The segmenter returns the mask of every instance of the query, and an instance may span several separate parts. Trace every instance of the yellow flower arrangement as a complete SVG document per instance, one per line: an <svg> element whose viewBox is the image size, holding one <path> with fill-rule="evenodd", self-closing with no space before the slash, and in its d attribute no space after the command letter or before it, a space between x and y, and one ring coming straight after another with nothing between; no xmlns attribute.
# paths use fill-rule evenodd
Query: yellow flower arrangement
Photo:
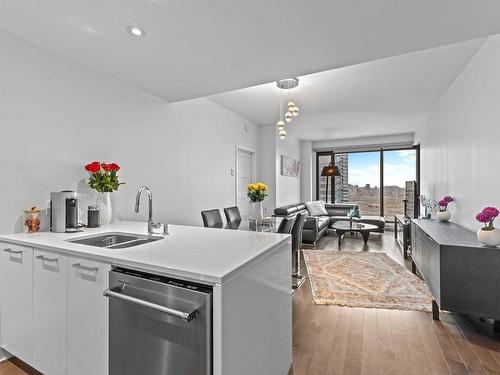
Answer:
<svg viewBox="0 0 500 375"><path fill-rule="evenodd" d="M267 191L268 188L266 184L258 182L258 183L253 184L249 184L247 187L248 191L253 191L258 190Z"/></svg>
<svg viewBox="0 0 500 375"><path fill-rule="evenodd" d="M247 187L247 195L252 202L260 202L264 200L267 195L266 190L267 192L268 188L266 184L259 182L253 184L249 184Z"/></svg>

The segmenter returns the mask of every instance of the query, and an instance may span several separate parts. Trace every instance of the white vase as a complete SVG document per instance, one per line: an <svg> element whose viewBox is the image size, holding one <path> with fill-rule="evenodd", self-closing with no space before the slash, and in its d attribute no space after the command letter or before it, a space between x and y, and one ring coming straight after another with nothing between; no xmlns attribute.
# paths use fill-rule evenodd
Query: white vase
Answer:
<svg viewBox="0 0 500 375"><path fill-rule="evenodd" d="M252 210L251 211L251 219L255 219L258 225L262 223L263 213L263 209L262 202L252 202L251 205Z"/></svg>
<svg viewBox="0 0 500 375"><path fill-rule="evenodd" d="M499 246L500 244L500 230L495 228L496 229L488 230L484 230L484 228L482 228L477 231L477 237L480 242L487 246L494 247Z"/></svg>
<svg viewBox="0 0 500 375"><path fill-rule="evenodd" d="M110 193L109 192L105 192L103 193L99 193L97 205L98 205L100 213L100 224L102 225L106 225L111 223L112 217L112 210L110 197Z"/></svg>
<svg viewBox="0 0 500 375"><path fill-rule="evenodd" d="M451 219L451 215L448 210L444 210L442 211L438 211L437 216L437 218L441 221L447 221Z"/></svg>

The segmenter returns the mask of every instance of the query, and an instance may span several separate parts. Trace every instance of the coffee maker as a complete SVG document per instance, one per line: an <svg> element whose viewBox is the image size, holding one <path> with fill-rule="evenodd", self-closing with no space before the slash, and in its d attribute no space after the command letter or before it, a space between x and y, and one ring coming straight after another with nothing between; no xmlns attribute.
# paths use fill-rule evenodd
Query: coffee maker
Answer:
<svg viewBox="0 0 500 375"><path fill-rule="evenodd" d="M51 231L60 233L69 232L75 232L82 231L78 224L78 204L77 193L73 191L62 191L60 192L52 192L50 195L50 202L51 212L50 223Z"/></svg>

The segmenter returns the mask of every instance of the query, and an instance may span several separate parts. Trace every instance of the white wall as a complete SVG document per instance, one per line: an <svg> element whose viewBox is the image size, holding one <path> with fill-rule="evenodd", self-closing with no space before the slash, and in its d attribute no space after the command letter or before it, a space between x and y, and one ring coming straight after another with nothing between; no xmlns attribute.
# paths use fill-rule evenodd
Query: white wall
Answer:
<svg viewBox="0 0 500 375"><path fill-rule="evenodd" d="M33 205L45 207L50 192L66 189L78 189L82 193L80 206L84 208L94 197L85 184L86 175L82 165L94 160L115 161L121 165L120 178L126 183L113 197L118 216L126 219L147 220L146 198L139 216L133 213L135 194L140 185L149 185L153 191L155 219L175 223L201 225L200 210L234 205L235 181L230 172L235 166L235 144L257 150L258 126L207 99L200 99L170 104L133 87L110 78L0 32L0 85L2 93L0 97L0 167L1 173L0 196L0 233L10 233L22 230L21 214L24 208Z"/></svg>
<svg viewBox="0 0 500 375"><path fill-rule="evenodd" d="M312 148L312 141L301 141L300 144L301 171L300 180L300 201L305 202L312 201L314 196L313 189L313 183L314 173L313 164L314 154Z"/></svg>
<svg viewBox="0 0 500 375"><path fill-rule="evenodd" d="M284 140L279 139L275 126L261 126L259 141L259 166L258 170L259 180L265 183L269 186L268 196L263 203L264 208L271 212L277 207L296 203L300 202L301 194L301 180L300 175L296 177L286 176L281 176L281 154L301 161L301 155L300 140L288 134Z"/></svg>
<svg viewBox="0 0 500 375"><path fill-rule="evenodd" d="M291 135L287 135L284 140L279 139L279 137L276 137L276 207L280 207L286 205L298 203L300 202L300 176L285 176L281 175L281 157L282 155L290 157L300 161L300 140Z"/></svg>
<svg viewBox="0 0 500 375"><path fill-rule="evenodd" d="M258 163L258 180L269 186L268 195L263 203L263 207L271 213L276 207L276 161L276 132L274 127L270 126L261 126L259 134L259 145L258 152L260 157Z"/></svg>
<svg viewBox="0 0 500 375"><path fill-rule="evenodd" d="M485 43L464 69L433 109L426 123L416 134L416 141L421 143L421 170L422 192L437 200L446 194L454 196L456 200L451 206L452 220L473 230L480 226L474 219L476 213L487 205L500 206L500 174L498 170L500 163L500 76L499 72L500 60L500 36L494 36L487 39Z"/></svg>

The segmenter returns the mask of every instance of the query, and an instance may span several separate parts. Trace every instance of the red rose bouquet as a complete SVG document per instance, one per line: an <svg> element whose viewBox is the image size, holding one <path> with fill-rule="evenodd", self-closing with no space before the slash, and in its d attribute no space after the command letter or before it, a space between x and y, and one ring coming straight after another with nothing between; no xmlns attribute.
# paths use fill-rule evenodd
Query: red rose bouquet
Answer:
<svg viewBox="0 0 500 375"><path fill-rule="evenodd" d="M91 163L84 166L85 170L89 172L90 176L89 178L88 185L93 189L100 193L116 191L122 183L119 182L117 173L120 169L119 165L115 163L107 163L95 161Z"/></svg>

